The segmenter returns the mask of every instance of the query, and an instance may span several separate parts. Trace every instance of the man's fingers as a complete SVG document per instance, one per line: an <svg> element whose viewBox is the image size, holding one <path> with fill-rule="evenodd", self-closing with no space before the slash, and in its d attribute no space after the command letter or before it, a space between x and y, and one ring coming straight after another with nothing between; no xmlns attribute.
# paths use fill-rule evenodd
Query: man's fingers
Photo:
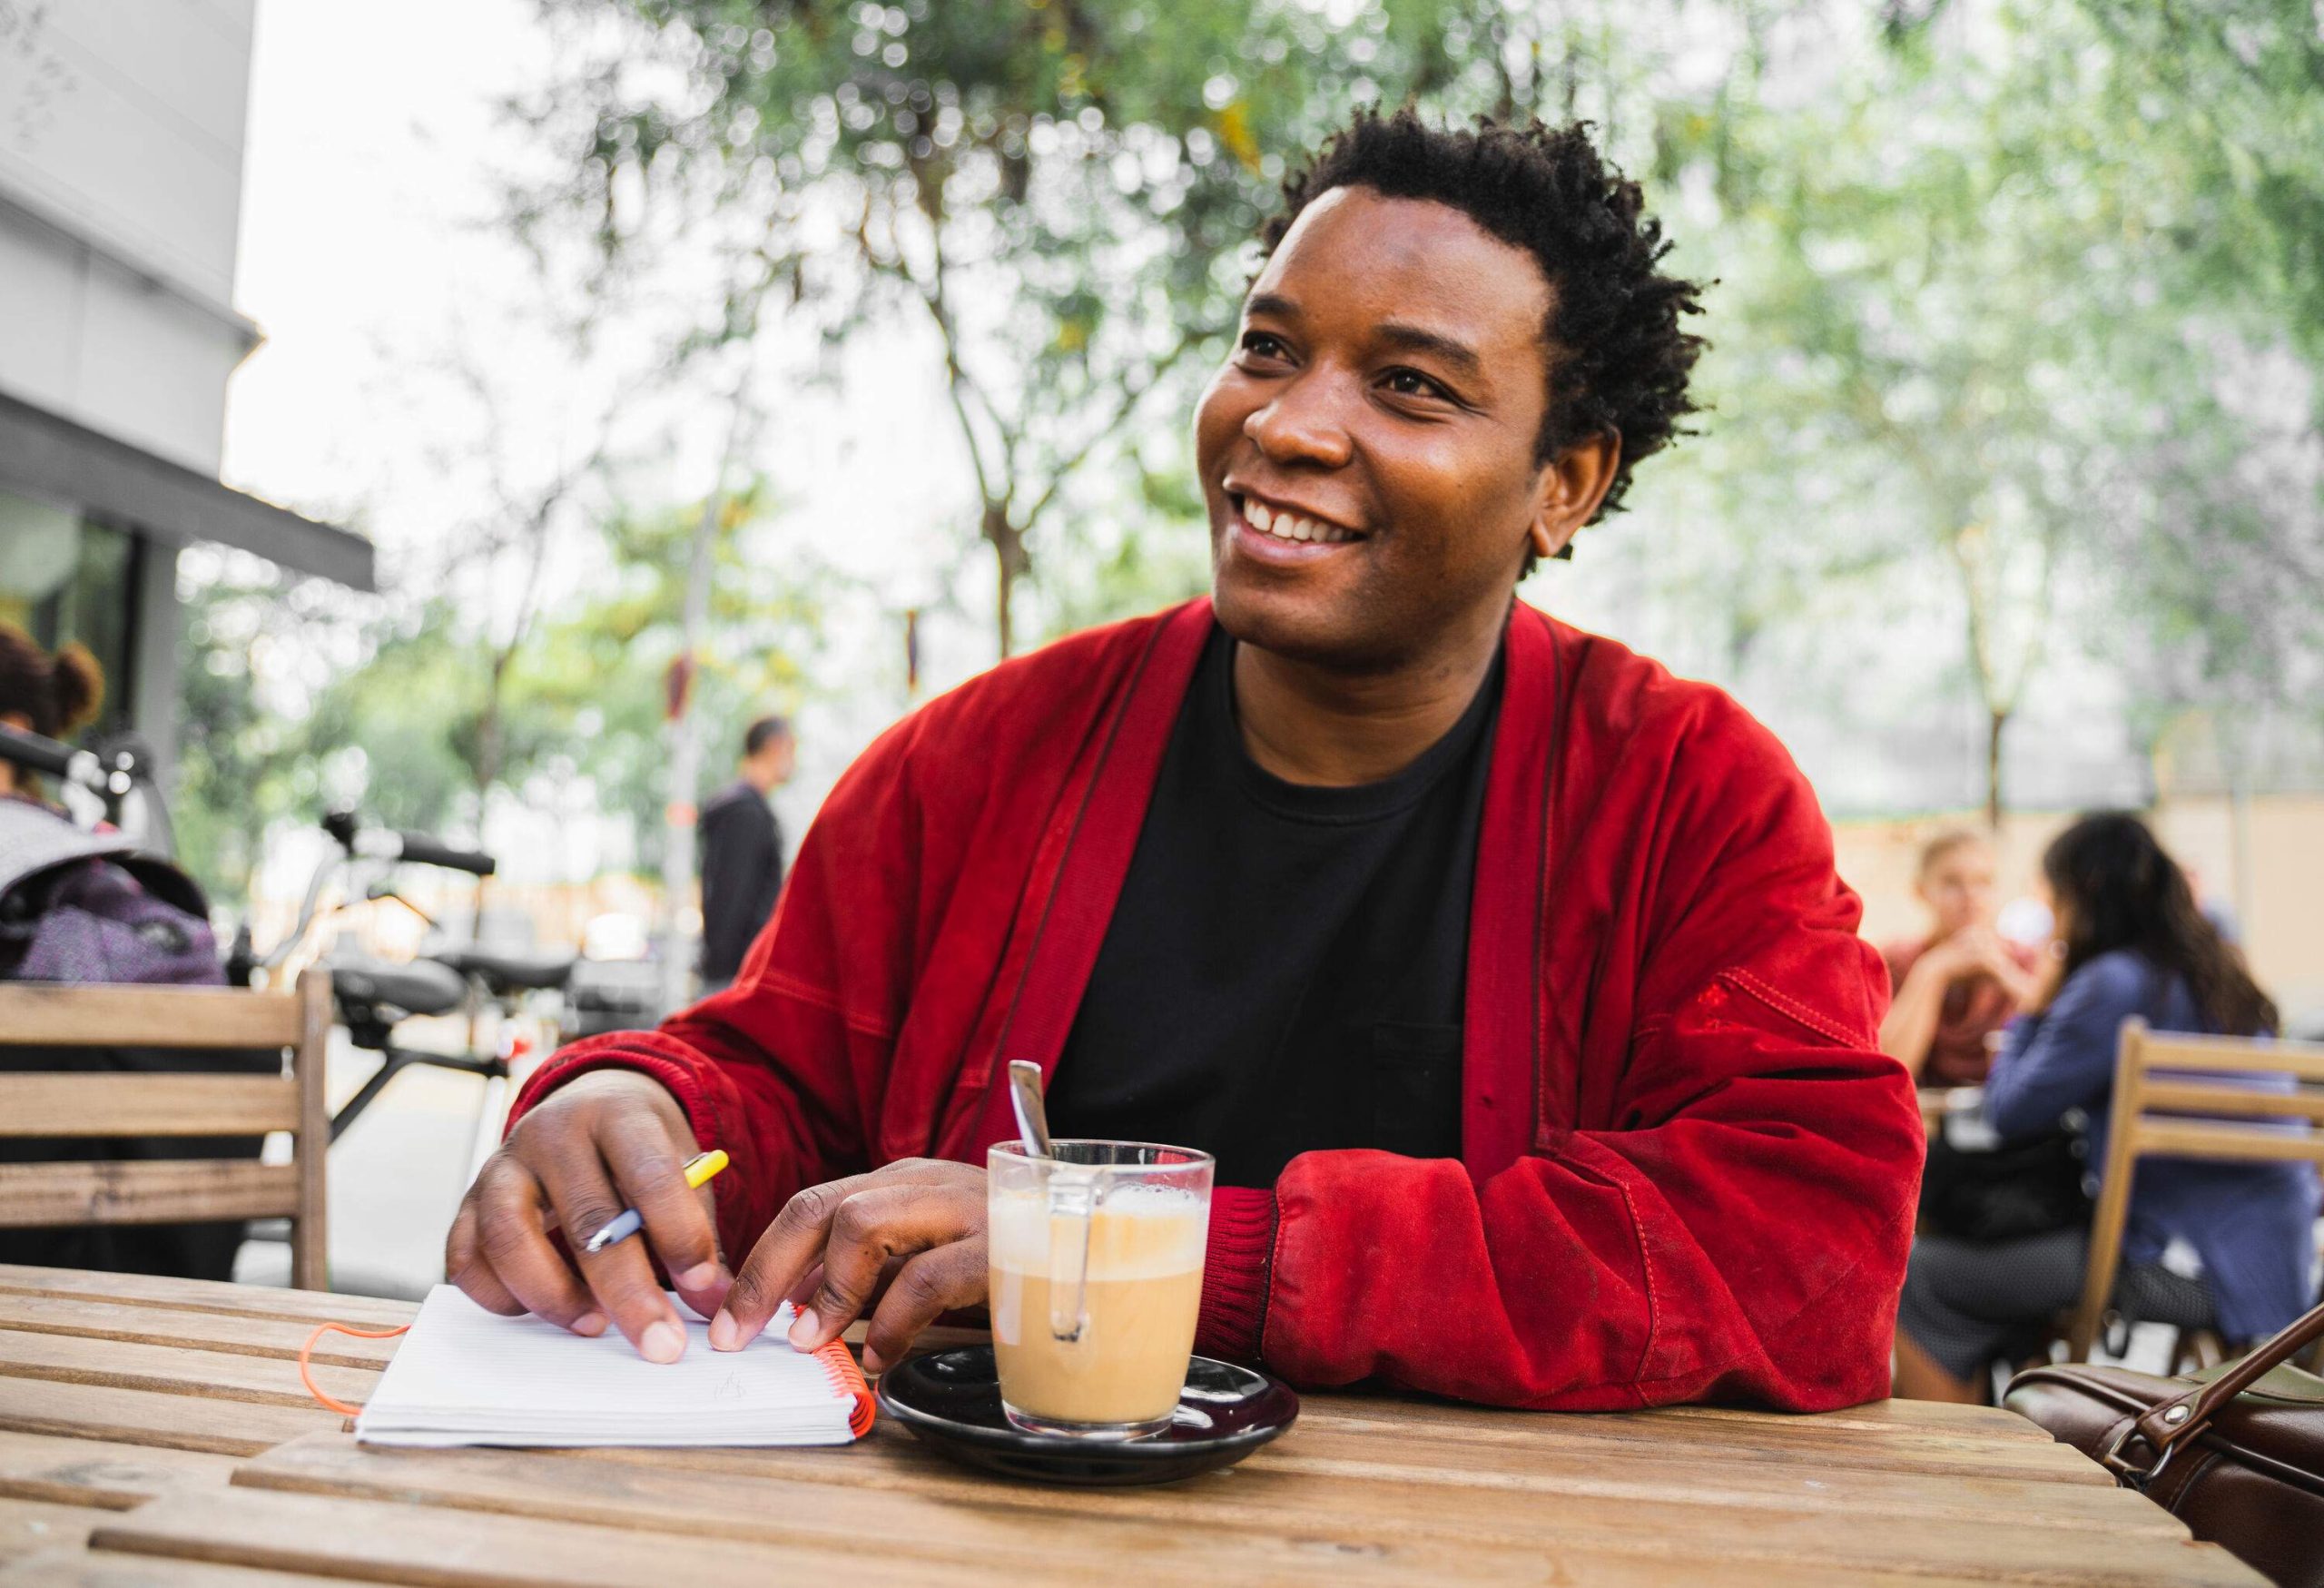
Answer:
<svg viewBox="0 0 2324 1588"><path fill-rule="evenodd" d="M477 1235L478 1222L474 1195L465 1198L448 1236L444 1267L448 1278L478 1305L503 1316L519 1316L525 1309L495 1274L484 1258Z"/></svg>
<svg viewBox="0 0 2324 1588"><path fill-rule="evenodd" d="M495 1156L479 1174L474 1194L477 1241L482 1258L497 1282L521 1307L579 1334L596 1335L606 1327L604 1316L549 1240L547 1228L547 1194L530 1169L506 1152Z"/></svg>
<svg viewBox="0 0 2324 1588"><path fill-rule="evenodd" d="M911 1258L898 1270L869 1322L862 1354L863 1367L875 1373L900 1360L914 1338L945 1312L983 1303L989 1286L986 1246L981 1238L955 1241Z"/></svg>
<svg viewBox="0 0 2324 1588"><path fill-rule="evenodd" d="M684 1352L686 1334L655 1277L647 1252L637 1238L618 1242L594 1255L582 1249L587 1238L623 1211L621 1197L593 1149L559 1156L543 1167L541 1178L590 1291L623 1334L648 1361L675 1362Z"/></svg>
<svg viewBox="0 0 2324 1588"><path fill-rule="evenodd" d="M965 1198L956 1187L944 1191L906 1184L862 1191L848 1198L833 1216L824 1257L822 1283L793 1327L790 1338L795 1349L812 1350L838 1336L880 1294L891 1258L973 1241L979 1263L982 1261L982 1197Z"/></svg>
<svg viewBox="0 0 2324 1588"><path fill-rule="evenodd" d="M706 1215L701 1195L684 1179L684 1160L661 1119L651 1115L631 1114L614 1120L604 1129L603 1150L617 1192L643 1216L645 1238L682 1295L706 1317L722 1303L729 1277L719 1259L714 1218Z"/></svg>
<svg viewBox="0 0 2324 1588"><path fill-rule="evenodd" d="M710 1343L719 1350L736 1350L755 1338L808 1268L822 1257L831 1222L842 1204L855 1190L872 1182L872 1176L863 1175L810 1187L793 1196L763 1234L740 1267L710 1330Z"/></svg>
<svg viewBox="0 0 2324 1588"><path fill-rule="evenodd" d="M913 1187L885 1187L859 1191L844 1199L831 1218L821 1283L795 1321L789 1338L795 1348L812 1351L837 1336L873 1300L891 1255L918 1250L946 1238L941 1221L931 1218L927 1193Z"/></svg>

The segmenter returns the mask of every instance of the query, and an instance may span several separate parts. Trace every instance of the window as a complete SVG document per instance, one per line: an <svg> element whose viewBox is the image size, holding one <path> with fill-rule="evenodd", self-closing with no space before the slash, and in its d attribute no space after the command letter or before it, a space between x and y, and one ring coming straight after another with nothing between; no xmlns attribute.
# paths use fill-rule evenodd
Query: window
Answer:
<svg viewBox="0 0 2324 1588"><path fill-rule="evenodd" d="M140 547L135 536L80 518L74 511L0 490L0 621L25 629L38 644L52 649L72 640L88 646L99 662L106 682L103 709L89 732L111 732L128 725L133 681Z"/></svg>

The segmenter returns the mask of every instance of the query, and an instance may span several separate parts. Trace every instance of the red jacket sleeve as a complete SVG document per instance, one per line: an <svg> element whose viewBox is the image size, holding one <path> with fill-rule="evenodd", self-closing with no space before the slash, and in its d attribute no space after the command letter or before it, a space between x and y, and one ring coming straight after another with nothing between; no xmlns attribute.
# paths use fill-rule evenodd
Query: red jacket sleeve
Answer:
<svg viewBox="0 0 2324 1588"><path fill-rule="evenodd" d="M1649 896L1627 1033L1583 1048L1626 1056L1603 1129L1573 1129L1479 1185L1459 1163L1363 1151L1310 1152L1290 1163L1274 1195L1224 1197L1215 1218L1204 1320L1211 1344L1232 1349L1238 1329L1256 1325L1264 1360L1299 1383L1333 1386L1371 1376L1472 1401L1543 1408L1608 1409L1696 1400L1738 1400L1801 1410L1846 1406L1886 1395L1893 1322L1907 1253L1924 1138L1908 1076L1876 1046L1886 981L1879 956L1856 936L1857 902L1835 875L1829 831L1806 783L1771 735L1729 703L1680 749L1664 808L1633 855L1662 857Z"/></svg>

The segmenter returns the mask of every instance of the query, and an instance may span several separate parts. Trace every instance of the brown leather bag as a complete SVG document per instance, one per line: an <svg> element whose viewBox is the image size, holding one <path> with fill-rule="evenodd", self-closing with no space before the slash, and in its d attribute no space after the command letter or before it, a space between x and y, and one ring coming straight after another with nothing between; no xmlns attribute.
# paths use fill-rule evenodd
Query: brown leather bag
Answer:
<svg viewBox="0 0 2324 1588"><path fill-rule="evenodd" d="M2324 1588L2324 1378L2289 1365L2290 1357L2324 1335L2324 1306L2319 1307L2241 1358L2190 1377L2168 1378L2108 1366L2071 1364L2036 1366L2014 1376L2004 1403L2105 1466L2122 1486L2139 1490L2184 1522L2197 1539L2218 1543L2283 1588Z"/></svg>

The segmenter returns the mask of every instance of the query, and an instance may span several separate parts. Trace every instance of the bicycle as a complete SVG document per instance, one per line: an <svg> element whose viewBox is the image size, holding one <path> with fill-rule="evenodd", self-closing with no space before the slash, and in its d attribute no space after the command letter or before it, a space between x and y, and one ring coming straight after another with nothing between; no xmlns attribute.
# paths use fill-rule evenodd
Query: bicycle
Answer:
<svg viewBox="0 0 2324 1588"><path fill-rule="evenodd" d="M560 971L553 962L525 962L459 946L399 962L335 946L315 957L331 974L337 1015L353 1047L380 1054L380 1065L331 1116L330 1138L335 1143L400 1074L416 1064L475 1076L486 1081L469 1159L471 1169L496 1139L513 1061L522 1060L530 1044L505 1039L495 1052L448 1052L404 1045L395 1040L396 1028L409 1019L447 1015L470 1005L472 997L496 998L524 981L555 983ZM237 938L228 978L241 984L281 981L292 970L318 929L359 897L363 902L393 902L438 930L434 918L389 883L389 875L398 864L422 864L489 878L497 869L495 857L420 833L368 826L351 811L326 814L320 825L335 843L310 873L293 926L263 958L249 959L247 923ZM366 885L324 908L324 895L340 871L353 875L369 864L379 871Z"/></svg>

